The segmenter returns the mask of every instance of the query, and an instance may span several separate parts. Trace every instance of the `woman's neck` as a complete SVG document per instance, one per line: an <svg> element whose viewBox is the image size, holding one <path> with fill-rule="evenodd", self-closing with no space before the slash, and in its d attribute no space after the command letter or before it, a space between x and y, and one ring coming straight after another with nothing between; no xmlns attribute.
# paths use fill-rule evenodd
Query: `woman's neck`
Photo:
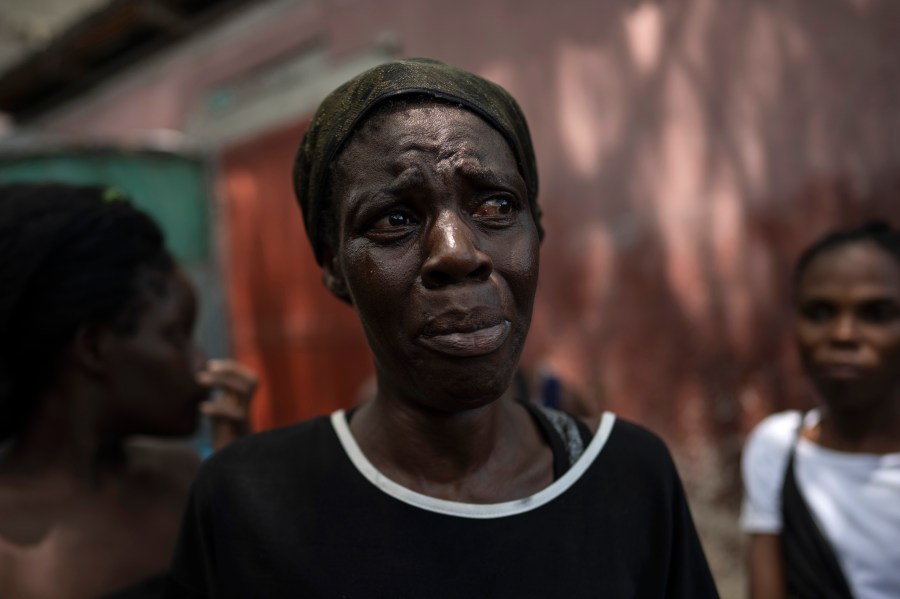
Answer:
<svg viewBox="0 0 900 599"><path fill-rule="evenodd" d="M824 406L821 410L822 415L819 424L812 432L812 439L818 444L828 448L846 452L882 454L900 452L900 394L872 404L865 409L856 409L830 405Z"/></svg>
<svg viewBox="0 0 900 599"><path fill-rule="evenodd" d="M121 437L105 434L95 402L86 394L71 389L65 390L55 389L45 394L39 401L37 410L32 414L28 424L14 440L8 455L0 465L4 473L13 476L20 475L30 477L45 475L66 478L78 484L96 487L101 484L104 474L119 470L125 466L126 455Z"/></svg>
<svg viewBox="0 0 900 599"><path fill-rule="evenodd" d="M552 481L552 471L549 451L527 412L509 398L505 396L483 407L452 413L434 411L417 404L380 396L357 410L351 421L351 431L364 454L381 472L396 482L425 494L454 500L478 502L493 502L525 496ZM536 463L540 464L541 472L529 470Z"/></svg>

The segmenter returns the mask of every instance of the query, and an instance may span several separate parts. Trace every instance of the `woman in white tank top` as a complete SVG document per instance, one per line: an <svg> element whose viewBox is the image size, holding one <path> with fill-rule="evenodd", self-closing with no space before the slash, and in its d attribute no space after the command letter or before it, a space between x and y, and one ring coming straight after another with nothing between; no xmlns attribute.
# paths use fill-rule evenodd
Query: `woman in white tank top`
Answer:
<svg viewBox="0 0 900 599"><path fill-rule="evenodd" d="M857 229L831 233L804 251L795 268L796 334L803 365L823 405L804 416L796 411L772 415L757 426L749 438L742 458L746 494L740 523L748 534L750 599L777 599L786 597L883 599L900 597L900 363L900 233L880 221Z"/></svg>

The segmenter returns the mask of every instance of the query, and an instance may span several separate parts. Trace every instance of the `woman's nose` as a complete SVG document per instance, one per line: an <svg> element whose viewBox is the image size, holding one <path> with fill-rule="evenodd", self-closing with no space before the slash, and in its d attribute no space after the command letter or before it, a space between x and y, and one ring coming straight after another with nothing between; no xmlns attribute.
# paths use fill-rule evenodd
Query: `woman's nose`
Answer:
<svg viewBox="0 0 900 599"><path fill-rule="evenodd" d="M831 343L837 345L845 346L849 344L852 345L858 342L858 329L856 319L851 314L841 314L833 322L829 330Z"/></svg>
<svg viewBox="0 0 900 599"><path fill-rule="evenodd" d="M422 277L425 287L432 288L469 281L483 281L489 278L493 269L492 261L489 255L479 249L475 233L461 217L453 211L443 211L427 233L428 255L422 267Z"/></svg>

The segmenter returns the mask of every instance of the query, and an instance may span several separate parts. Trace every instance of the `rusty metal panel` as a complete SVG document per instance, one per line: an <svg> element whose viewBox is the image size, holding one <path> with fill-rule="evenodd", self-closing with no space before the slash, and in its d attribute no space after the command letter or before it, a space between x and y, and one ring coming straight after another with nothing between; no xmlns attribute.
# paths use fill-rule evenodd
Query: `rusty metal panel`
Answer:
<svg viewBox="0 0 900 599"><path fill-rule="evenodd" d="M220 167L221 186L224 191L227 249L226 267L235 357L260 372L261 384L253 405L253 422L256 429L282 426L353 404L364 381L372 375L372 363L358 319L352 309L333 297L321 282L321 273L307 241L299 209L296 204L289 174L296 149L306 124L284 128L225 150Z"/></svg>

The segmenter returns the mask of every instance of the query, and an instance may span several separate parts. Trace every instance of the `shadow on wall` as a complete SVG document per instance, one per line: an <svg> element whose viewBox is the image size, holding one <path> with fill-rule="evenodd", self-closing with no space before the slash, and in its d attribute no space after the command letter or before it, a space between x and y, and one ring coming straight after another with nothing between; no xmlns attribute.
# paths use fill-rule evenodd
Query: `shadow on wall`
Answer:
<svg viewBox="0 0 900 599"><path fill-rule="evenodd" d="M559 115L556 121L535 122L548 234L542 258L542 282L527 360L547 362L598 409L609 409L641 421L668 437L685 456L686 478L716 471L722 476L710 492L725 500L738 498L737 460L745 432L765 414L786 407L813 403L793 355L789 271L800 249L829 228L853 225L874 215L900 224L900 199L895 176L900 170L900 41L900 3L833 0L816 4L753 2L729 3L695 0L678 3L624 2L602 8L603 18L581 27L567 22L554 55L514 76L513 89L535 87L529 76L553 80L555 98L524 98L525 113Z"/></svg>

